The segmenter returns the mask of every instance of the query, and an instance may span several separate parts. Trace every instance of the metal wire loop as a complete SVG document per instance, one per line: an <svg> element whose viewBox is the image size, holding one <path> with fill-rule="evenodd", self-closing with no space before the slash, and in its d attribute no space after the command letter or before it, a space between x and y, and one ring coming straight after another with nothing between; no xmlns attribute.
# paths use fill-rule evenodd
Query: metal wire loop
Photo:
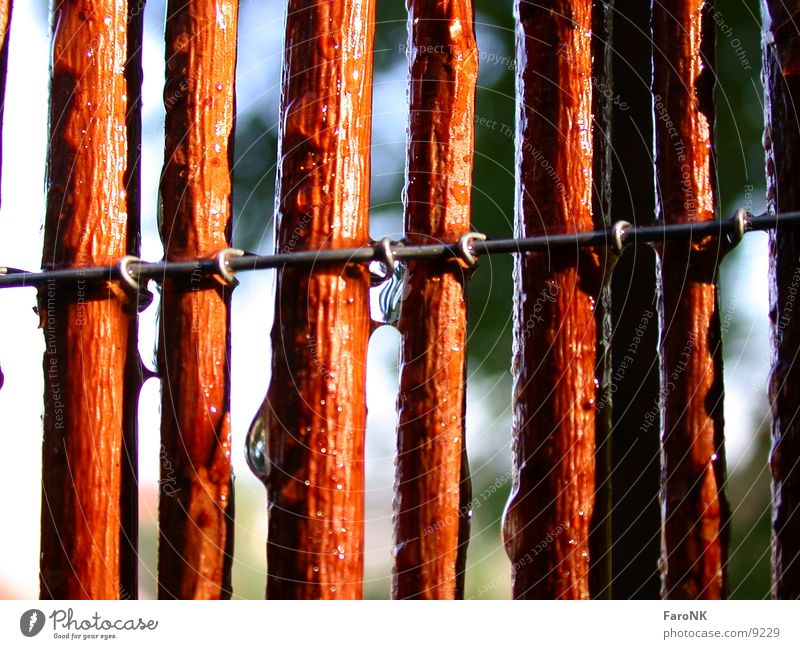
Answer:
<svg viewBox="0 0 800 649"><path fill-rule="evenodd" d="M107 282L110 277L121 280L125 286L138 289L139 283L147 279L158 281L167 278L205 276L212 276L222 281L230 282L234 272L252 271L269 268L279 269L288 265L287 257L292 258L292 267L313 266L320 264L370 264L371 285L375 286L391 279L399 262L458 258L473 268L477 260L471 245L474 241L484 241L479 254L516 254L557 249L573 249L577 246L595 248L612 247L617 254L634 238L637 242L655 244L671 240L726 236L727 241L736 242L747 232L775 230L785 227L800 227L800 211L754 215L743 209L735 213L732 220L714 220L695 222L635 226L623 221L614 222L611 228L567 233L549 233L522 238L488 239L478 232L468 232L456 241L427 244L413 244L401 241L393 242L387 238L367 246L321 250L307 250L269 255L249 255L246 262L230 258L243 253L234 249L226 249L217 254L217 259L171 261L145 262L129 255L115 264L82 268L53 269L30 272L0 267L0 288L48 286L52 283L77 281ZM383 276L373 270L372 263L386 266Z"/></svg>
<svg viewBox="0 0 800 649"><path fill-rule="evenodd" d="M372 287L382 284L392 278L395 268L396 259L394 249L395 243L388 237L384 237L377 242L373 242L373 248L376 258L374 259L384 267L384 274L382 275L370 269L370 283Z"/></svg>
<svg viewBox="0 0 800 649"><path fill-rule="evenodd" d="M142 289L140 285L138 273L131 268L132 264L143 264L141 259L132 255L126 255L119 260L116 265L120 279L124 287L138 294Z"/></svg>
<svg viewBox="0 0 800 649"><path fill-rule="evenodd" d="M232 257L242 257L245 253L243 250L234 248L226 248L219 251L215 257L216 270L219 277L226 285L233 287L237 286L239 282L234 273L228 266L228 260Z"/></svg>
<svg viewBox="0 0 800 649"><path fill-rule="evenodd" d="M733 227L732 231L728 236L728 241L732 248L733 247L740 243L746 233L749 219L749 214L746 209L742 208L736 210L730 220Z"/></svg>
<svg viewBox="0 0 800 649"><path fill-rule="evenodd" d="M395 256L393 248L393 241L388 237L384 237L379 240L378 245L377 252L379 256L379 260L384 266L386 270L387 276L391 276L394 269L395 261Z"/></svg>
<svg viewBox="0 0 800 649"><path fill-rule="evenodd" d="M458 248L459 258L463 260L471 268L477 267L478 259L473 253L471 249L471 246L474 241L485 241L487 237L485 234L478 232L467 232L460 237L458 243Z"/></svg>
<svg viewBox="0 0 800 649"><path fill-rule="evenodd" d="M632 227L631 223L623 220L619 220L614 223L611 228L611 235L612 239L611 244L611 248L616 255L621 255L627 245L627 230Z"/></svg>

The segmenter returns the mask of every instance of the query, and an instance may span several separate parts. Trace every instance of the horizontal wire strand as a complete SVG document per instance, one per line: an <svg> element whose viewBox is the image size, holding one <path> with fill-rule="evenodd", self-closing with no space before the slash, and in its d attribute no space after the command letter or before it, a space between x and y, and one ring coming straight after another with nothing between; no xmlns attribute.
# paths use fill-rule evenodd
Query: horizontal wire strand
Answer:
<svg viewBox="0 0 800 649"><path fill-rule="evenodd" d="M511 254L583 247L609 247L614 249L633 244L654 244L676 239L712 236L737 238L747 232L775 229L782 225L800 222L800 211L772 215L765 213L756 216L740 209L733 218L722 220L642 226L632 226L621 220L608 229L556 234L544 234L525 238L481 239L480 233L470 232L457 242L419 245L409 245L402 242L392 242L388 249L385 241L362 247L296 251L266 255L244 254L234 249L224 249L215 258L169 262L146 262L128 256L111 266L31 271L0 267L0 288L42 287L74 282L122 281L134 288L140 280L162 281L168 278L190 277L195 280L201 277L216 276L229 283L231 278L223 269L233 272L339 264L381 262L387 258L387 249L393 261L430 260L459 258L472 265L472 255Z"/></svg>

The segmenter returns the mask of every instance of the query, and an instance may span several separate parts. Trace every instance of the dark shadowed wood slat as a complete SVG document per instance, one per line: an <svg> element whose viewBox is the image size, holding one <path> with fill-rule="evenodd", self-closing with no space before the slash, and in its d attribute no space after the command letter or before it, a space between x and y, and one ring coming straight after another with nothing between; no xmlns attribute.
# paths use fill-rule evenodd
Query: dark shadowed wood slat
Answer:
<svg viewBox="0 0 800 649"><path fill-rule="evenodd" d="M267 396L250 430L250 461L267 485L269 520L267 551L267 596L272 599L354 599L362 595L364 520L364 459L366 354L370 327L368 298L369 276L363 264L341 268L283 269L277 277L275 320L272 331L272 376ZM374 2L370 0L314 1L290 0L287 15L279 141L278 203L276 251L362 246L369 241L368 225Z"/></svg>
<svg viewBox="0 0 800 649"><path fill-rule="evenodd" d="M595 482L595 398L596 332L594 299L598 294L600 269L593 253L578 250L528 254L515 259L514 421L513 430L514 480L504 519L504 542L512 564L514 598L589 598L589 532L593 509ZM515 236L592 229L591 39L592 0L560 0L544 6L522 0L517 3L518 27L518 176Z"/></svg>
<svg viewBox="0 0 800 649"><path fill-rule="evenodd" d="M229 596L232 529L231 451L229 362L230 338L229 330L231 290L215 278L192 277L164 281L160 315L158 363L162 384L162 441L159 519L159 598L216 599ZM171 0L167 7L165 108L166 112L166 153L161 185L162 209L161 234L168 260L208 258L229 245L232 224L231 175L233 161L234 105L238 0L222 0L212 3L201 0Z"/></svg>
<svg viewBox="0 0 800 649"><path fill-rule="evenodd" d="M132 347L128 342L136 305L116 283L93 288L79 280L74 284L42 289L38 295L46 345L44 360L45 387L42 514L41 597L116 599L125 585L121 582L121 538L123 531L121 485L124 417L129 405L124 383ZM53 3L53 42L48 190L43 267L50 269L113 264L136 245L129 231L125 185L128 155L126 130L127 3L122 0L74 0Z"/></svg>
<svg viewBox="0 0 800 649"><path fill-rule="evenodd" d="M122 476L121 481L122 503L121 507L122 525L120 599L135 599L138 595L138 574L139 562L138 539L139 530L138 517L138 417L139 395L144 379L144 369L138 350L138 317L131 317L129 321L128 353L125 371L123 433ZM127 204L127 222L128 254L139 256L141 233L141 121L143 72L142 67L144 24L143 4L128 3L128 54L126 66L127 100L128 162L124 178Z"/></svg>
<svg viewBox="0 0 800 649"><path fill-rule="evenodd" d="M608 255L604 280L596 306L597 346L598 360L595 371L598 384L596 402L598 411L595 417L596 432L595 497L590 534L590 591L592 598L611 599L612 564L611 559L612 537L611 451L612 409L601 409L599 403L611 404L611 378L612 368L611 345L612 332L611 305L611 272L615 258ZM592 206L593 220L596 227L609 227L611 223L612 189L612 109L613 105L612 58L613 10L615 1L593 0L592 58L593 62L592 117L593 164L592 177Z"/></svg>
<svg viewBox="0 0 800 649"><path fill-rule="evenodd" d="M787 225L770 235L771 265L770 314L773 334L774 362L770 383L770 398L773 412L771 457L773 506L772 587L773 597L781 599L800 599L800 390L800 363L798 359L800 340L796 295L798 283L800 251L800 230L797 226ZM768 209L773 213L800 209L800 186L797 181L800 170L800 35L797 26L800 2L768 0L764 6L765 25L764 78L765 82L766 118L765 146L767 150Z"/></svg>
<svg viewBox="0 0 800 649"><path fill-rule="evenodd" d="M612 455L613 597L617 599L658 598L661 515L658 501L660 470L660 440L658 326L655 304L656 280L654 251L648 245L630 247L616 264L612 279L612 386ZM651 64L650 3L636 0L617 0L614 10L613 78L614 82L613 148L615 164L612 170L614 214L637 225L652 225L655 197L653 174L649 172L652 162L652 103L650 91ZM604 411L610 404L600 400L597 408Z"/></svg>
<svg viewBox="0 0 800 649"><path fill-rule="evenodd" d="M721 251L718 239L666 243L660 251L661 333L661 392L663 403L661 506L663 518L662 547L662 597L684 599L725 597L726 579L728 505L724 494L723 395L722 356L716 273ZM713 64L714 30L713 15L702 0L667 0L653 4L653 86L655 117L657 212L662 222L677 223L714 219L715 197L712 137L714 118L713 95Z"/></svg>
<svg viewBox="0 0 800 649"><path fill-rule="evenodd" d="M413 262L408 265L399 325L402 336L395 522L395 554L393 598L451 599L463 596L464 572L469 526L471 495L464 437L466 338L466 302L464 290L468 272L455 260L444 262ZM453 241L469 230L474 134L474 109L478 64L478 54L473 27L472 0L413 0L409 3L410 53L410 112L405 209L405 237L410 243L423 244Z"/></svg>

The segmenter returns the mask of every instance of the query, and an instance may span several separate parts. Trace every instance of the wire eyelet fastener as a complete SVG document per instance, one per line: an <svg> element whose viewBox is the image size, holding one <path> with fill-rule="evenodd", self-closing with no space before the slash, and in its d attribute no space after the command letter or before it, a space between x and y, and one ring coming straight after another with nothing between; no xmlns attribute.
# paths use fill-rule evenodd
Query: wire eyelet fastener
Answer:
<svg viewBox="0 0 800 649"><path fill-rule="evenodd" d="M239 283L238 279L235 277L235 273L231 270L228 263L231 257L242 257L245 253L243 250L234 248L226 248L219 251L216 255L214 259L218 278L226 285L232 287L236 287Z"/></svg>
<svg viewBox="0 0 800 649"><path fill-rule="evenodd" d="M0 267L0 275L5 275L26 274L30 274L29 272L21 269L11 267L7 267L3 266L4 267Z"/></svg>
<svg viewBox="0 0 800 649"><path fill-rule="evenodd" d="M460 237L458 241L458 257L466 263L471 268L475 268L478 263L478 259L471 249L472 243L475 241L485 241L487 237L485 234L478 232L467 232Z"/></svg>
<svg viewBox="0 0 800 649"><path fill-rule="evenodd" d="M729 245L732 248L739 244L747 231L749 216L747 209L741 208L736 210L730 220L732 227L732 231L727 237Z"/></svg>
<svg viewBox="0 0 800 649"><path fill-rule="evenodd" d="M152 303L153 295L147 288L148 282L146 278L142 284L139 272L133 270L132 266L136 264L140 267L147 264L139 258L132 255L125 255L116 264L117 271L123 288L129 291L136 299L136 307L138 312L142 312Z"/></svg>
<svg viewBox="0 0 800 649"><path fill-rule="evenodd" d="M373 243L375 254L374 261L382 265L385 274L381 275L370 268L371 287L377 286L391 279L395 271L395 266L396 260L394 250L394 245L402 245L401 243L392 241L389 237L383 237L378 241Z"/></svg>
<svg viewBox="0 0 800 649"><path fill-rule="evenodd" d="M627 238L627 230L632 227L633 227L631 223L623 220L618 220L611 227L610 233L611 235L611 248L616 255L621 255L628 244L626 240Z"/></svg>
<svg viewBox="0 0 800 649"><path fill-rule="evenodd" d="M138 294L143 289L140 284L138 272L133 271L131 267L134 263L140 265L143 263L141 259L132 255L125 255L117 262L116 266L119 277L124 287Z"/></svg>
<svg viewBox="0 0 800 649"><path fill-rule="evenodd" d="M395 256L393 248L393 241L388 237L383 237L378 242L376 251L379 255L378 261L385 267L387 275L389 276L393 273L395 262Z"/></svg>

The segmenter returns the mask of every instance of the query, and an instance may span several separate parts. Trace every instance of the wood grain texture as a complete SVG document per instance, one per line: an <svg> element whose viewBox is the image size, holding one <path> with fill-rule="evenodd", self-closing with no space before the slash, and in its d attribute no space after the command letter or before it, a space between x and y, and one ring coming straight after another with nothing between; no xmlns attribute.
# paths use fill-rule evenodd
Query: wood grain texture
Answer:
<svg viewBox="0 0 800 649"><path fill-rule="evenodd" d="M232 501L229 356L230 352L230 290L217 279L198 276L164 281L161 301L158 362L162 385L162 441L159 519L159 598L214 599L229 597L233 523L230 513ZM230 245L232 217L231 175L233 158L235 76L238 0L171 0L167 7L165 108L166 112L166 152L161 184L162 213L161 234L167 260L174 261L210 257Z"/></svg>
<svg viewBox="0 0 800 649"><path fill-rule="evenodd" d="M521 255L515 260L514 399L513 443L514 479L503 522L504 543L512 564L514 598L589 598L589 533L594 501L595 449L595 366L597 358L594 301L599 289L599 263L594 253L575 251ZM517 1L518 178L515 237L592 229L591 39L592 0L562 0L543 6L521 0Z"/></svg>
<svg viewBox="0 0 800 649"><path fill-rule="evenodd" d="M402 335L398 438L395 492L395 553L393 598L452 599L463 596L464 574L471 508L471 497L464 436L467 311L464 289L468 273L456 260L444 262L410 262L407 268L399 326ZM478 63L471 0L412 0L409 5L410 53L410 112L404 218L405 239L415 245L453 241L469 230L474 136L474 110Z"/></svg>
<svg viewBox="0 0 800 649"><path fill-rule="evenodd" d="M251 439L263 440L269 519L267 550L267 597L273 599L356 599L362 595L364 519L364 440L366 413L366 352L371 323L368 306L369 276L363 265L286 269L278 273L275 320L272 331L272 374L267 396L251 429ZM337 2L290 0L287 15L278 157L276 251L348 247L368 244L368 228L374 2L370 0L345 0Z"/></svg>
<svg viewBox="0 0 800 649"><path fill-rule="evenodd" d="M773 365L770 380L770 399L772 407L772 447L770 459L773 497L772 594L777 599L800 599L800 426L798 390L800 383L800 364L797 359L800 346L800 326L798 322L796 294L800 279L800 228L786 224L770 234L770 315L773 338ZM764 3L765 37L764 65L766 130L765 134L768 210L773 214L800 209L800 188L796 182L800 166L800 36L797 29L797 17L800 12L800 1L782 2L769 0Z"/></svg>
<svg viewBox="0 0 800 649"><path fill-rule="evenodd" d="M723 380L716 270L722 252L716 239L666 243L660 251L661 393L663 405L661 506L662 510L662 597L680 599L713 599L725 597L729 510L724 492L725 468L723 437ZM714 219L715 196L713 160L713 15L702 0L670 0L655 4L653 16L653 85L655 120L657 211L662 222L679 223Z"/></svg>
<svg viewBox="0 0 800 649"><path fill-rule="evenodd" d="M92 287L80 279L73 285L51 285L39 292L41 321L46 343L44 362L45 385L42 516L41 597L64 599L117 599L123 587L120 570L123 422L129 396L124 390L125 373L132 347L129 343L131 317L135 317L135 305L116 283ZM73 0L53 3L53 44L49 156L43 268L53 269L113 264L137 244L129 234L125 180L128 157L126 119L127 3L123 0Z"/></svg>

